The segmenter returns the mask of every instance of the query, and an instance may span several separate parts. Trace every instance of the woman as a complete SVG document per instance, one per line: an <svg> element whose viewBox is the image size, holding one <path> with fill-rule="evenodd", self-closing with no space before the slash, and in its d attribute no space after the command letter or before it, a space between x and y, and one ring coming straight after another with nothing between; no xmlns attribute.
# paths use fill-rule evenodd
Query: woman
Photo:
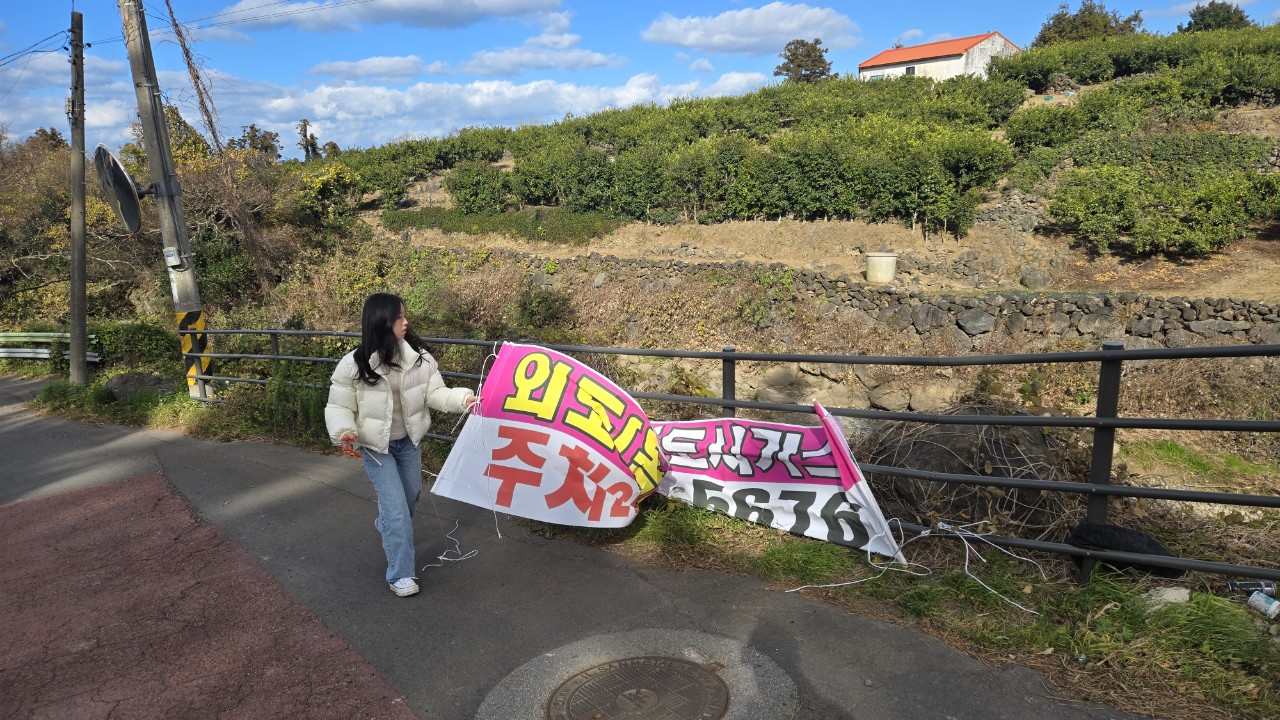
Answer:
<svg viewBox="0 0 1280 720"><path fill-rule="evenodd" d="M425 350L420 339L410 330L401 298L393 294L379 293L367 297L362 314L362 340L357 348L343 357L333 372L325 417L330 439L350 455L359 457L363 448L363 465L376 491L379 511L374 525L380 533L388 564L386 579L393 593L402 597L417 593L412 517L421 489L421 450L418 444L431 425L430 409L453 413L465 412L476 400L475 394L467 388L446 388L434 358Z"/></svg>

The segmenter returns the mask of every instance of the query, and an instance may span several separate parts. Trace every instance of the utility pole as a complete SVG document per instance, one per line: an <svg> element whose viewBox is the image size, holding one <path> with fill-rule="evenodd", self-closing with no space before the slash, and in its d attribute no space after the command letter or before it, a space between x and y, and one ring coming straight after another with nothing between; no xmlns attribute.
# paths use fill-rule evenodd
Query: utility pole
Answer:
<svg viewBox="0 0 1280 720"><path fill-rule="evenodd" d="M87 385L86 272L85 167L83 31L83 15L73 10L71 14L71 29L70 40L72 55L71 97L69 104L69 114L71 141L71 190L72 198L70 218L70 296L69 327L70 382L79 385Z"/></svg>
<svg viewBox="0 0 1280 720"><path fill-rule="evenodd" d="M210 359L192 356L206 351L208 337L203 333L181 334L191 330L205 330L205 323L189 245L180 187L174 165L164 110L148 36L142 0L118 0L138 106L138 111L159 218L164 254L169 276L190 393L192 397L208 397L206 382L195 376L207 374Z"/></svg>

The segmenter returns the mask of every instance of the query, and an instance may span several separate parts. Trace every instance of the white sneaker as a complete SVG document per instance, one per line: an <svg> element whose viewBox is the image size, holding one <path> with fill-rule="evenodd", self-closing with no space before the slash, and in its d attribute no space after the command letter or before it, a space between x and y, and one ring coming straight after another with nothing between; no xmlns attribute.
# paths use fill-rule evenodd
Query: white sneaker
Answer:
<svg viewBox="0 0 1280 720"><path fill-rule="evenodd" d="M404 597L419 593L419 587L413 578L401 578L389 584L390 588L397 596Z"/></svg>

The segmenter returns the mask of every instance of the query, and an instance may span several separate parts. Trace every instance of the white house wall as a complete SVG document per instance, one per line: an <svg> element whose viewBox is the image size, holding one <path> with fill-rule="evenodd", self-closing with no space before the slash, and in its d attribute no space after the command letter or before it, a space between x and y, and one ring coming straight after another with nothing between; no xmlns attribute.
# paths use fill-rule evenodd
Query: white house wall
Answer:
<svg viewBox="0 0 1280 720"><path fill-rule="evenodd" d="M1000 35L993 35L972 48L963 57L963 69L956 74L970 74L985 78L988 64L992 58L1012 55L1016 53L1017 49Z"/></svg>
<svg viewBox="0 0 1280 720"><path fill-rule="evenodd" d="M953 56L951 57L909 62L872 68L861 71L859 77L863 79L871 79L878 75L885 79L906 75L906 67L916 67L915 75L940 80L961 74L965 72L965 61L963 56Z"/></svg>

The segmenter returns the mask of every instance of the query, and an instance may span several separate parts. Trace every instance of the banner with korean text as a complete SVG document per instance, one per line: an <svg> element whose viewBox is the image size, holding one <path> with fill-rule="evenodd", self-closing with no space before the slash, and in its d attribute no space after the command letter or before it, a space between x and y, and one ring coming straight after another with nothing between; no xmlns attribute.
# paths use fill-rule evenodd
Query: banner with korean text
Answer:
<svg viewBox="0 0 1280 720"><path fill-rule="evenodd" d="M633 398L606 378L568 356L542 347L504 343L480 391L479 413L468 418L431 492L484 508L541 521L575 526L623 527L636 516L638 500L655 489L669 497L790 532L875 552L905 562L870 490L853 459L838 421L815 402L821 425L801 426L734 418L695 421L651 422Z"/></svg>
<svg viewBox="0 0 1280 720"><path fill-rule="evenodd" d="M688 503L789 532L870 551L905 562L866 481L854 461L840 425L819 403L814 404L822 425L802 426L731 418L654 423L666 472L658 492Z"/></svg>
<svg viewBox="0 0 1280 720"><path fill-rule="evenodd" d="M480 413L468 418L431 491L439 495L535 520L575 526L623 527L636 515L636 501L654 490L661 477L656 436L648 419L634 399L603 376L562 354L542 347L504 343L480 391Z"/></svg>

